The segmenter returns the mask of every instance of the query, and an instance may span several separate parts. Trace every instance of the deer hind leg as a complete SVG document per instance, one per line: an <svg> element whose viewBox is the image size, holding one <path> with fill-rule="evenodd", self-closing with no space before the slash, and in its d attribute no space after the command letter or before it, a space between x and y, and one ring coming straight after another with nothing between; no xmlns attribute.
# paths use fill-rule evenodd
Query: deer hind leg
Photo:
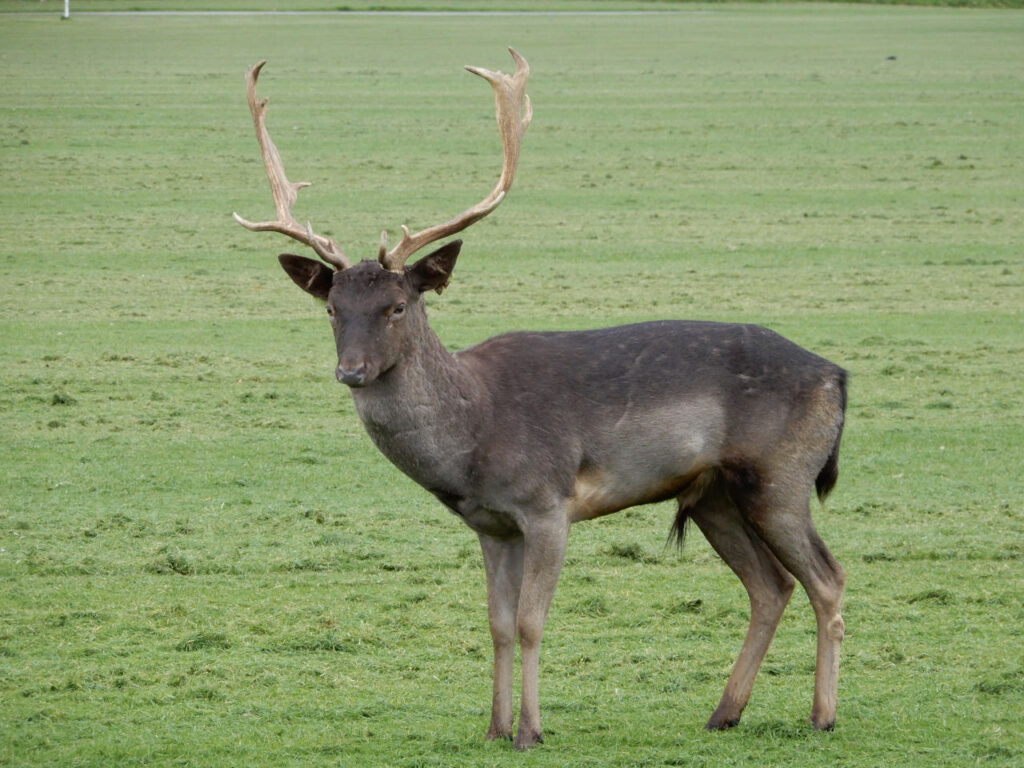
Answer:
<svg viewBox="0 0 1024 768"><path fill-rule="evenodd" d="M792 486L783 481L760 484L771 493L754 492L743 499L739 505L746 518L785 568L792 573L805 589L815 614L817 626L817 651L814 696L810 721L817 730L832 730L836 715L840 648L844 633L844 623L840 612L845 582L845 573L818 534L811 519L809 507L810 487L783 496L782 490Z"/></svg>
<svg viewBox="0 0 1024 768"><path fill-rule="evenodd" d="M795 581L753 529L744 519L735 505L720 491L707 494L689 513L709 543L739 578L748 593L751 608L750 623L743 645L719 704L705 725L707 730L721 730L737 725L750 696L755 679L794 587Z"/></svg>
<svg viewBox="0 0 1024 768"><path fill-rule="evenodd" d="M509 540L498 539L480 533L479 538L483 554L487 580L488 614L493 647L493 688L491 722L486 736L488 740L513 739L513 699L514 658L518 604L522 581L523 555L524 547L522 537Z"/></svg>

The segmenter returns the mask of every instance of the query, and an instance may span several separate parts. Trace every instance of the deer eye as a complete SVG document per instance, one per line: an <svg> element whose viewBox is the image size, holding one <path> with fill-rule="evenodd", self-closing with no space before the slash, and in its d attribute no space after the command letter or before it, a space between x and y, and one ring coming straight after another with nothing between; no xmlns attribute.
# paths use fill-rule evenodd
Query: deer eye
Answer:
<svg viewBox="0 0 1024 768"><path fill-rule="evenodd" d="M399 317L403 315L406 309L406 305L404 302L398 304L392 309L391 316L394 317Z"/></svg>

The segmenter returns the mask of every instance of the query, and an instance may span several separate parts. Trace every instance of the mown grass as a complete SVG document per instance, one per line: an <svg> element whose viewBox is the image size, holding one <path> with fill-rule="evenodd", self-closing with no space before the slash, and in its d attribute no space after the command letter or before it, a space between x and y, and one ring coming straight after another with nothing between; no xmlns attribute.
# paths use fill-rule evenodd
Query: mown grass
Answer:
<svg viewBox="0 0 1024 768"><path fill-rule="evenodd" d="M69 7L70 14L97 12L266 12L270 11L307 12L532 12L602 12L635 11L662 12L685 11L716 6L727 0L503 0L496 2L489 0L297 0L284 4L276 0L73 0ZM865 4L972 8L1021 8L1024 0L809 0L814 3L852 2ZM45 12L63 14L64 0L0 0L0 12L40 13ZM747 0L748 4L777 4L780 0Z"/></svg>
<svg viewBox="0 0 1024 768"><path fill-rule="evenodd" d="M0 100L0 419L0 765L602 765L1013 765L1024 747L1022 726L1022 338L1022 16L1009 12L792 6L726 7L664 18L76 18L71 24L36 15L0 18L4 94ZM814 734L804 723L811 697L814 622L802 594L793 599L741 727L724 735L702 733L746 629L742 589L696 534L680 556L664 548L670 508L633 510L576 528L545 641L542 689L547 745L526 756L481 740L488 718L490 652L476 539L375 452L332 375L332 342L321 312L281 275L272 256L287 242L242 231L230 212L256 217L272 210L241 88L244 67L263 57L272 128L292 178L315 181L296 208L357 256L372 255L380 227L425 226L473 203L491 187L498 160L488 93L461 64L507 67L506 44L530 57L535 111L515 188L499 212L470 231L451 290L430 301L435 328L455 348L512 328L577 328L669 316L764 322L851 369L851 400L839 488L816 520L849 575L839 725L833 734Z"/></svg>

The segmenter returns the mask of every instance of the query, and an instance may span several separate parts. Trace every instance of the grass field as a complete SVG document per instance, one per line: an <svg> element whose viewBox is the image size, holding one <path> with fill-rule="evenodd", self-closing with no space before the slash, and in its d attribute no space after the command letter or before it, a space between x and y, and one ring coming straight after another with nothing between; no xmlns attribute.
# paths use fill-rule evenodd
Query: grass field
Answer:
<svg viewBox="0 0 1024 768"><path fill-rule="evenodd" d="M72 15L93 12L246 12L289 11L342 13L347 12L466 12L492 11L596 12L641 11L670 12L719 6L723 0L539 0L399 0L294 0L284 3L279 0L71 0L68 11ZM931 6L977 8L1019 8L1024 6L1024 0L852 0L873 5ZM64 0L0 0L0 12L37 13L64 13ZM750 0L754 3L774 4L779 0ZM810 0L831 3L838 0Z"/></svg>
<svg viewBox="0 0 1024 768"><path fill-rule="evenodd" d="M1024 748L1024 496L1020 474L1024 424L1024 154L1024 16L1014 11L727 5L668 15L617 17L80 17L0 16L0 640L0 766L876 766L1019 766ZM747 603L740 585L695 533L680 556L664 547L672 509L642 508L576 527L546 633L540 686L547 744L525 756L484 740L491 687L483 578L475 536L376 453L333 375L333 343L322 310L287 281L273 257L292 244L236 226L231 211L256 219L273 211L243 95L243 69L268 58L260 89L271 98L270 124L292 178L313 181L295 209L357 257L373 255L381 227L426 226L468 206L490 189L500 162L488 92L462 65L508 68L509 43L531 59L534 114L515 187L499 212L470 230L451 289L430 301L434 328L455 349L516 328L579 328L666 317L759 321L849 368L852 393L838 489L815 520L849 575L838 729L823 735L805 725L812 693L814 622L804 594L795 594L739 729L710 735L699 729L719 697L746 627Z"/></svg>

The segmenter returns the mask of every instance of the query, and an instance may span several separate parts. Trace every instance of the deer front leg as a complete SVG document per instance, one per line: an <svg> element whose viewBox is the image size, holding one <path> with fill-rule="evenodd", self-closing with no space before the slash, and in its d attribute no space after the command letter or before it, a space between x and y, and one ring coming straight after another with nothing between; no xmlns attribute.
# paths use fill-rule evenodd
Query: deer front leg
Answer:
<svg viewBox="0 0 1024 768"><path fill-rule="evenodd" d="M517 611L522 580L524 547L522 537L505 540L479 534L487 580L488 614L494 654L493 667L493 692L491 722L486 738L490 740L513 738L513 695L512 691Z"/></svg>
<svg viewBox="0 0 1024 768"><path fill-rule="evenodd" d="M513 746L518 750L524 750L543 742L540 713L538 684L540 647L544 624L552 600L564 557L569 525L563 518L537 521L525 532L522 585L519 598L516 624L521 650L522 680L521 709L518 728Z"/></svg>

